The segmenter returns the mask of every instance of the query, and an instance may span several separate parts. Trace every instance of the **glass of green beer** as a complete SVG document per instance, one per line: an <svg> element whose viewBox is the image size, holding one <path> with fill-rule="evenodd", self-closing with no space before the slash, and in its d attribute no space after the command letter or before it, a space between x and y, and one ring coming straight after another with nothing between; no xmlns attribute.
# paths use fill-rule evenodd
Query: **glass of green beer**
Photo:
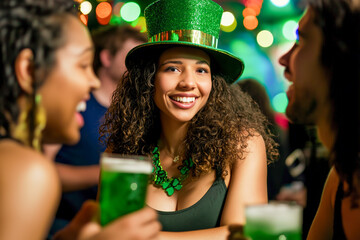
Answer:
<svg viewBox="0 0 360 240"><path fill-rule="evenodd" d="M253 240L302 240L302 207L294 203L286 202L279 202L275 201L268 204L258 205L251 205L246 207L245 211L246 219L246 223L244 231L246 236Z"/></svg>
<svg viewBox="0 0 360 240"><path fill-rule="evenodd" d="M116 219L119 217L140 209L144 207L149 177L152 171L151 158L146 156L126 155L103 153L101 156L100 166L101 166L100 193L99 199L100 201L100 222L103 226Z"/></svg>

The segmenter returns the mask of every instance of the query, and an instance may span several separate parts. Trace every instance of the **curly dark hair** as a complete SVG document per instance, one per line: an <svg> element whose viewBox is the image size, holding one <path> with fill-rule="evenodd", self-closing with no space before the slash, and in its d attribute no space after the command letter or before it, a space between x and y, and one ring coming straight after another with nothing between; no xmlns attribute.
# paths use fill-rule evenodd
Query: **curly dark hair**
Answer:
<svg viewBox="0 0 360 240"><path fill-rule="evenodd" d="M19 115L19 107L16 100L23 93L17 81L14 67L16 58L23 49L31 49L33 54L33 76L35 80L33 84L33 94L28 98L32 103L32 109L27 120L30 131L29 142L32 143L34 126L35 100L36 89L42 84L43 80L54 64L55 60L54 55L56 50L65 44L65 39L63 31L66 21L64 16L70 13L75 15L76 9L74 6L74 2L69 0L1 0L0 5L0 90L0 134L11 138L10 127L11 123L16 123Z"/></svg>
<svg viewBox="0 0 360 240"><path fill-rule="evenodd" d="M331 122L336 135L334 146L331 150L331 160L335 167L342 181L346 181L349 185L349 190L346 194L352 196L353 207L355 205L355 200L360 198L360 118L359 114L360 104L360 72L359 68L360 64L360 5L359 1L353 0L309 0L309 5L315 12L315 24L321 29L323 36L323 42L321 60L323 65L330 73L331 78L329 79L330 89L330 96L333 112Z"/></svg>
<svg viewBox="0 0 360 240"><path fill-rule="evenodd" d="M190 122L186 136L183 142L180 154L183 160L191 157L195 164L192 170L192 176L197 177L214 169L220 170L223 176L227 175L226 166L231 166L239 158L243 159L247 145L247 139L252 136L261 135L265 141L269 162L278 156L276 145L266 128L267 121L258 108L254 108L251 98L239 89L232 89L221 75L217 73L212 73L212 89L207 103L194 117ZM155 90L154 85L158 54L141 58L129 68L122 81L118 86L113 95L111 104L105 116L105 121L100 129L102 138L106 143L109 151L124 154L151 154L159 139L161 130L159 111L154 102L153 98Z"/></svg>

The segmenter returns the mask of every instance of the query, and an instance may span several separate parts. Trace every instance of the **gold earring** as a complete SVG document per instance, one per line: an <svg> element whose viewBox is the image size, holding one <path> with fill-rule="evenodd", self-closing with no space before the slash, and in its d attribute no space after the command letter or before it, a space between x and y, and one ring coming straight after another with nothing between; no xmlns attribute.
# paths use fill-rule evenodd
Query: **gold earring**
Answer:
<svg viewBox="0 0 360 240"><path fill-rule="evenodd" d="M40 94L36 94L35 99L35 110L34 129L33 137L32 141L32 145L36 150L41 151L41 146L42 132L44 129L46 125L46 112L44 108L41 103L41 96Z"/></svg>
<svg viewBox="0 0 360 240"><path fill-rule="evenodd" d="M41 144L42 132L46 125L46 115L45 110L41 103L41 95L37 94L36 93L35 98L34 112L35 111L33 122L34 122L34 128L32 134L29 132L31 131L29 127L30 120L29 117L32 110L32 106L31 101L28 101L25 110L21 112L19 118L18 123L14 131L14 137L23 143L24 145L32 147L40 152L41 150ZM31 138L32 135L32 140Z"/></svg>
<svg viewBox="0 0 360 240"><path fill-rule="evenodd" d="M30 101L27 101L25 109L21 112L19 118L18 117L18 122L14 130L13 137L23 143L24 145L29 146L30 146L29 137L30 139L29 132L29 128L28 119L29 113L31 109L31 105Z"/></svg>

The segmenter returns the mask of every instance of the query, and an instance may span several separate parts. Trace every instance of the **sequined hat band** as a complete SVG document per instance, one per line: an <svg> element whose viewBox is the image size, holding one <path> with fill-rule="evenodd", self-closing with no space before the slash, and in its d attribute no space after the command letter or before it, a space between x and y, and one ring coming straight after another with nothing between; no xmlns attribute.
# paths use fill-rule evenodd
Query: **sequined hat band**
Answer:
<svg viewBox="0 0 360 240"><path fill-rule="evenodd" d="M216 37L198 30L172 30L170 31L162 32L155 35L149 38L149 42L175 41L188 42L196 44L199 44L215 48L217 48L218 43L218 39Z"/></svg>

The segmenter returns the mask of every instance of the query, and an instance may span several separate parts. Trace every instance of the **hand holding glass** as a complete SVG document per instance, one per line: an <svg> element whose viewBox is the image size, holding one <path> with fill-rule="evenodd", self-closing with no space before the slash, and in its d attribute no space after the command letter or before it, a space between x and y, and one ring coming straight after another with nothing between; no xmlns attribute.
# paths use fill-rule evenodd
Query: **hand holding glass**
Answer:
<svg viewBox="0 0 360 240"><path fill-rule="evenodd" d="M149 176L152 171L152 165L149 157L143 156L127 156L116 154L103 153L101 157L100 203L100 221L103 226L116 219L119 217L143 208L145 204L146 192L149 180Z"/></svg>

